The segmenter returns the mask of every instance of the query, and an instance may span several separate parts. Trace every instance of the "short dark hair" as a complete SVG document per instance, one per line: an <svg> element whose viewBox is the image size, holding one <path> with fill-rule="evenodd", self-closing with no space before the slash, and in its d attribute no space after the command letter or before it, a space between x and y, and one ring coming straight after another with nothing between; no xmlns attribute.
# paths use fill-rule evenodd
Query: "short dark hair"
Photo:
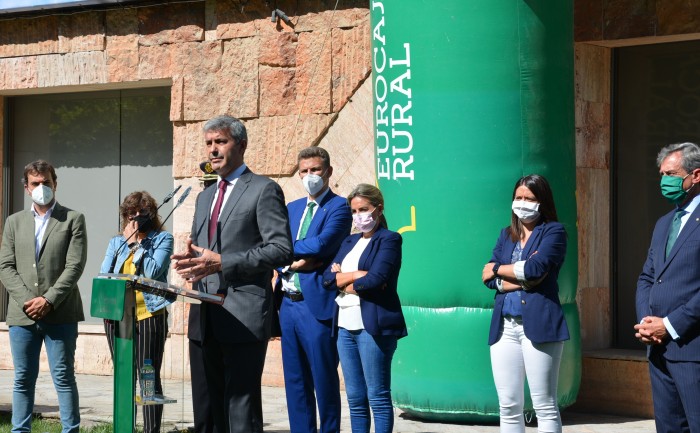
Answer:
<svg viewBox="0 0 700 433"><path fill-rule="evenodd" d="M226 131L231 138L233 138L236 144L240 144L247 143L247 132L243 123L238 119L234 117L226 115L221 115L211 119L205 123L203 130L204 132L219 131Z"/></svg>
<svg viewBox="0 0 700 433"><path fill-rule="evenodd" d="M303 159L317 158L321 158L324 167L330 167L330 156L328 152L324 149L320 147L316 146L313 146L302 149L299 153L298 158L298 163Z"/></svg>
<svg viewBox="0 0 700 433"><path fill-rule="evenodd" d="M512 199L514 199L518 188L524 186L530 190L538 201L539 205L540 218L546 222L553 222L558 221L557 214L552 191L548 182L545 177L537 174L532 174L521 177L514 185ZM509 233L512 241L517 241L521 239L524 233L522 223L516 214L511 211L511 224L509 229Z"/></svg>
<svg viewBox="0 0 700 433"><path fill-rule="evenodd" d="M55 170L53 166L48 162L42 159L31 162L25 166L23 176L23 182L26 187L28 184L28 175L43 175L50 174L52 180L55 185L57 178Z"/></svg>

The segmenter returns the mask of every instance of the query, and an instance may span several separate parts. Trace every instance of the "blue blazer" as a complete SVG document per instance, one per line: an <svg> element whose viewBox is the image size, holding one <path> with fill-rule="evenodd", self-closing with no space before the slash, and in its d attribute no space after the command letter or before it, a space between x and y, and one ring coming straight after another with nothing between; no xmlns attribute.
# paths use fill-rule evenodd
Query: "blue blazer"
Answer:
<svg viewBox="0 0 700 433"><path fill-rule="evenodd" d="M638 322L645 316L667 317L680 338L676 341L669 339L664 344L648 346L650 351L660 351L666 359L674 361L697 361L700 357L700 282L700 265L698 261L700 257L700 206L698 206L686 222L667 258L665 256L666 241L675 209L659 219L654 229L647 258L637 284L636 307Z"/></svg>
<svg viewBox="0 0 700 433"><path fill-rule="evenodd" d="M565 229L560 222L540 222L534 229L523 250L522 257L526 262L524 268L526 280L531 281L545 277L538 285L522 293L522 321L525 334L534 343L542 343L568 340L570 336L558 295L559 289L557 281L558 275L565 258L567 242ZM497 262L503 264L510 264L512 255L516 245L511 239L506 227L501 232L489 262ZM502 330L502 310L506 294L496 291L494 309L490 328L488 344L491 345L499 341ZM496 279L491 279L485 283L490 289L496 289Z"/></svg>
<svg viewBox="0 0 700 433"><path fill-rule="evenodd" d="M305 258L313 258L321 261L322 265L311 271L301 271L297 272L305 301L309 309L318 320L331 320L334 314L335 294L323 288L323 272L328 267L338 251L342 242L350 232L352 221L351 213L346 199L339 196L329 190L320 203L318 208L315 212L305 238L293 241L294 260ZM307 205L307 198L302 198L287 204L292 239L296 238L304 211ZM276 289L277 296L281 296L280 279Z"/></svg>
<svg viewBox="0 0 700 433"><path fill-rule="evenodd" d="M143 260L142 275L151 279L166 282L170 263L170 257L173 252L173 236L165 231L158 232L150 231L145 239L141 241L141 247L134 254L136 267ZM128 246L124 243L125 239L121 234L110 239L100 271L102 273L109 272L116 253L119 252L112 272L120 272L130 253ZM152 313L161 309L173 302L173 300L143 292L147 310Z"/></svg>
<svg viewBox="0 0 700 433"><path fill-rule="evenodd" d="M354 289L360 298L360 305L362 318L365 329L370 335L391 335L400 338L407 335L406 323L402 311L397 289L397 284L402 258L402 238L398 233L379 227L372 237L370 242L360 257L358 270L363 270L368 272L365 276L356 280L353 285ZM361 234L352 234L345 239L332 263L341 263L345 257L357 243L360 238ZM335 272L330 271L330 266L323 275L323 286L335 297L338 290L336 283ZM338 306L334 302L335 308L334 321L337 322Z"/></svg>

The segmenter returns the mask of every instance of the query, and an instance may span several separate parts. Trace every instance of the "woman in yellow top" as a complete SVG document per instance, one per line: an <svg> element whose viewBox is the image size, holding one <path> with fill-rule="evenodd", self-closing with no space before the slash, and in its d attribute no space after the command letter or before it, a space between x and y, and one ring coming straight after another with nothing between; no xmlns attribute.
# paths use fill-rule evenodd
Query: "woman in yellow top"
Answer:
<svg viewBox="0 0 700 433"><path fill-rule="evenodd" d="M101 268L101 272L115 272L142 276L164 282L166 281L173 247L173 236L162 229L162 224L158 215L156 202L148 192L133 192L126 197L120 207L121 226L122 232L110 240ZM155 372L155 394L163 394L160 373L168 328L166 307L173 300L136 290L137 342L137 360L136 371L139 376L145 359L151 359ZM144 407L144 433L158 433L160 429L163 409L163 405L148 405ZM115 321L105 320L105 330L113 360L114 354Z"/></svg>

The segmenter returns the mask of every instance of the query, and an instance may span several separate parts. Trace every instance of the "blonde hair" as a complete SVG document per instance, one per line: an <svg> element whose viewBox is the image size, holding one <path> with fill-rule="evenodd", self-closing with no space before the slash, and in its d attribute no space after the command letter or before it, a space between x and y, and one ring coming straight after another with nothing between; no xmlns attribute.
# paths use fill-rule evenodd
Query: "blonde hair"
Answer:
<svg viewBox="0 0 700 433"><path fill-rule="evenodd" d="M361 197L370 202L373 206L377 207L381 206L384 207L384 198L379 188L369 184L362 183L357 185L350 193L347 197L348 205L350 205L353 198L357 197ZM386 219L383 211L379 218L379 223L383 228L388 228Z"/></svg>

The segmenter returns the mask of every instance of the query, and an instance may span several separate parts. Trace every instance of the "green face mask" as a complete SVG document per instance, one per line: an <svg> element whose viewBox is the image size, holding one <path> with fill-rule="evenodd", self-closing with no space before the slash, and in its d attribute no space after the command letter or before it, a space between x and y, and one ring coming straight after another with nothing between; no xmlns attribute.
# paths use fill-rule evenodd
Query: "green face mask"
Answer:
<svg viewBox="0 0 700 433"><path fill-rule="evenodd" d="M684 190L682 185L684 181L690 174L683 177L663 175L660 183L662 195L673 204L678 205L682 203L687 196L688 192L692 187L687 190Z"/></svg>

